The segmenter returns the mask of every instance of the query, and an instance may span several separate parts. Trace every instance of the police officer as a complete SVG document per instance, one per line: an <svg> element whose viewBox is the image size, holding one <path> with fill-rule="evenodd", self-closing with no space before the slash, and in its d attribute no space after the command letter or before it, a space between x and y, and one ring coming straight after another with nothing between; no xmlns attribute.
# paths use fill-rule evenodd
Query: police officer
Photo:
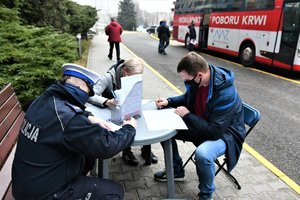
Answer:
<svg viewBox="0 0 300 200"><path fill-rule="evenodd" d="M16 200L51 199L123 199L124 193L122 186L111 180L85 176L93 166L95 158L106 159L111 157L130 146L134 140L137 122L132 118L124 121L124 125L118 131L112 132L110 126L106 121L96 118L89 112L85 111L85 104L90 96L94 96L93 86L99 79L98 74L76 64L63 64L63 78L52 85L39 97L31 104L26 113L23 124L21 127L14 160L12 172L12 187L13 195Z"/></svg>

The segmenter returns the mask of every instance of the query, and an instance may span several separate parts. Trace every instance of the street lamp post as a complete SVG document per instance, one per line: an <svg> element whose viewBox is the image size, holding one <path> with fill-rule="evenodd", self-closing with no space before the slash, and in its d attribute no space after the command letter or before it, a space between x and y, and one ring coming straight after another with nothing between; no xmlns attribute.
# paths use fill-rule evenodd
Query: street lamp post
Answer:
<svg viewBox="0 0 300 200"><path fill-rule="evenodd" d="M78 45L78 54L80 58L82 53L81 50L81 35L79 32L76 36Z"/></svg>

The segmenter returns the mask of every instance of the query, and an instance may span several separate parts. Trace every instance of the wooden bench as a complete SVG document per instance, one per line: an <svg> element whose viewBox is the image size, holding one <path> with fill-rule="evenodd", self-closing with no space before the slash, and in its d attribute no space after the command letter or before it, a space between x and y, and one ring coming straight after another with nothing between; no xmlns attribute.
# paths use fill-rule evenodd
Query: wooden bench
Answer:
<svg viewBox="0 0 300 200"><path fill-rule="evenodd" d="M14 199L12 195L12 191L11 183L12 179L11 174L12 168L12 164L16 147L16 143L20 128L24 118L25 114L22 110L20 103L11 85L12 84L7 84L0 92L0 198L3 200L7 200Z"/></svg>

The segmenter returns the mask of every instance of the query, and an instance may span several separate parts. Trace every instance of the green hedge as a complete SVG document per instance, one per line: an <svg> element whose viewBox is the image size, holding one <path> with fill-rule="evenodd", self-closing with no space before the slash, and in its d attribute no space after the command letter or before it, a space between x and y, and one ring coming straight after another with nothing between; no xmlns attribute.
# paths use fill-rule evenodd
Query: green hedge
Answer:
<svg viewBox="0 0 300 200"><path fill-rule="evenodd" d="M73 62L78 59L76 38L72 35L55 31L50 28L41 28L26 26L22 26L15 20L13 10L0 7L0 89L6 84L11 82L18 96L21 103L25 104L38 96L51 84L61 76L61 67L63 63L69 62ZM9 13L12 17L4 20L1 16L6 13Z"/></svg>

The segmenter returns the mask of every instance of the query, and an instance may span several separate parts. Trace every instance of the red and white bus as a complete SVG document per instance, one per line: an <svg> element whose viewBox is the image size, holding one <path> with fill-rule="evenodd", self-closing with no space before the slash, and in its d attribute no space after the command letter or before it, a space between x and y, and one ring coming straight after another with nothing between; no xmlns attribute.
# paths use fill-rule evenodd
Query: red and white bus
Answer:
<svg viewBox="0 0 300 200"><path fill-rule="evenodd" d="M300 73L300 0L177 0L175 3L175 10L173 24L173 39L189 44L189 38L188 27L192 21L194 21L197 35L197 47L219 52L238 57L243 65L250 66L257 62Z"/></svg>

